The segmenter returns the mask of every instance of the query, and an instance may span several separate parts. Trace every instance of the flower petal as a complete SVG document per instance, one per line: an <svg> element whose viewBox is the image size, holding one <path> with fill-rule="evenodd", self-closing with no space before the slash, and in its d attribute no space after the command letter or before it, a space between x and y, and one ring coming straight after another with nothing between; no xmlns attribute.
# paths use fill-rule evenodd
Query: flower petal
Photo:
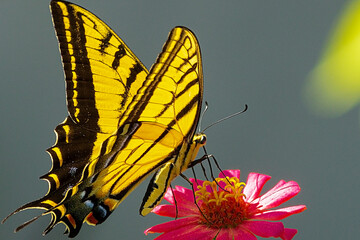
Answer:
<svg viewBox="0 0 360 240"><path fill-rule="evenodd" d="M263 187L267 181L271 178L270 176L257 173L250 173L248 176L247 182L245 187L244 188L243 193L245 194L246 198L246 202L251 202L258 197Z"/></svg>
<svg viewBox="0 0 360 240"><path fill-rule="evenodd" d="M283 235L284 229L283 223L279 222L258 221L244 221L240 226L239 224L240 227L246 229L254 234L258 236L267 238L270 237L279 237Z"/></svg>
<svg viewBox="0 0 360 240"><path fill-rule="evenodd" d="M151 212L156 214L160 216L170 217L174 218L176 214L176 207L173 205L159 205L154 208L153 209Z"/></svg>
<svg viewBox="0 0 360 240"><path fill-rule="evenodd" d="M192 189L188 189L180 186L176 186L174 190L173 191L175 195L175 199L176 203L180 205L182 204L186 206L190 206L188 205L191 204L193 205L194 201L194 193Z"/></svg>
<svg viewBox="0 0 360 240"><path fill-rule="evenodd" d="M240 179L240 170L223 170L223 171L219 173L219 177L221 178L225 178L227 176L231 178L231 177L235 177L239 179Z"/></svg>
<svg viewBox="0 0 360 240"><path fill-rule="evenodd" d="M261 213L255 214L252 218L252 219L263 220L276 221L281 220L287 217L304 211L305 209L306 211L306 206L304 205L299 205L295 206L292 206L290 207L273 210L269 210Z"/></svg>
<svg viewBox="0 0 360 240"><path fill-rule="evenodd" d="M199 210L196 208L180 208L179 206L177 207L173 205L158 205L151 211L154 213L160 216L175 218L200 215L199 214Z"/></svg>
<svg viewBox="0 0 360 240"><path fill-rule="evenodd" d="M166 190L166 191L164 195L164 199L169 202L169 203L174 204L174 200L172 191L170 187Z"/></svg>
<svg viewBox="0 0 360 240"><path fill-rule="evenodd" d="M255 240L257 239L255 235L254 235L250 232L242 228L236 227L238 228L230 228L222 229L216 238L216 240Z"/></svg>
<svg viewBox="0 0 360 240"><path fill-rule="evenodd" d="M286 228L285 227L284 232L281 237L281 239L286 240L291 240L297 233L297 229L294 229Z"/></svg>
<svg viewBox="0 0 360 240"><path fill-rule="evenodd" d="M192 218L188 217L190 218L185 218L174 220L160 224L156 225L145 230L144 232L147 236L148 233L159 233L171 231L175 229L190 225L197 222L199 220L196 218Z"/></svg>
<svg viewBox="0 0 360 240"><path fill-rule="evenodd" d="M189 178L190 182L194 183L193 184L194 191L197 191L198 190L198 186L202 186L204 182L205 181L197 179L191 178Z"/></svg>
<svg viewBox="0 0 360 240"><path fill-rule="evenodd" d="M193 183L193 186L195 191L199 190L198 186L203 187L204 182L211 182L209 181L204 181L197 179L196 180L192 178L188 179ZM206 190L209 192L212 192L212 188L210 186L206 186Z"/></svg>
<svg viewBox="0 0 360 240"><path fill-rule="evenodd" d="M213 229L207 228L209 229L203 229L202 228L200 232L199 229L194 226L194 228L189 229L188 227L176 230L177 231L170 232L166 232L155 238L153 239L156 240L176 240L180 239L185 240L192 240L196 239L209 240L213 240L216 235L216 231L215 233Z"/></svg>
<svg viewBox="0 0 360 240"><path fill-rule="evenodd" d="M209 240L213 239L218 231L217 229L211 229L204 225L198 223L198 218L193 218L187 217L189 218L185 218L172 221L154 226L145 230L144 234L153 233L164 233L155 239L159 240L180 239L188 240L199 239Z"/></svg>
<svg viewBox="0 0 360 240"><path fill-rule="evenodd" d="M287 201L299 193L301 189L300 188L298 184L294 181L285 182L284 180L280 180L278 184L271 189L266 193L260 197L260 202L259 202L261 206L262 207L258 208L262 210L271 208L276 207Z"/></svg>
<svg viewBox="0 0 360 240"><path fill-rule="evenodd" d="M177 204L178 207L185 207L183 208L193 207L194 203L193 191L189 189L180 186L176 186L176 188L171 191L171 187L170 189L169 187L165 194L164 198L168 201L173 205ZM172 195L174 194L175 196Z"/></svg>

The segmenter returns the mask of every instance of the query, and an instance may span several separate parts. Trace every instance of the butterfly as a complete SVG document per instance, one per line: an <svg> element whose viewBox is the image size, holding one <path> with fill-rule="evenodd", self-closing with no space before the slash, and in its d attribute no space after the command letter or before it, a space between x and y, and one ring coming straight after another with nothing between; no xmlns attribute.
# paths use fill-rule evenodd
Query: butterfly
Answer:
<svg viewBox="0 0 360 240"><path fill-rule="evenodd" d="M79 232L83 222L93 225L101 224L126 197L136 187L150 174L154 174L149 184L140 208L140 215L146 215L161 201L170 182L188 168L194 160L199 150L206 142L206 136L202 133L195 133L200 114L203 95L203 77L200 48L195 35L185 27L176 27L170 32L162 51L149 71L111 28L89 11L77 5L64 1L53 1L49 4L62 58L66 85L66 95L68 115L64 121L55 128L57 139L55 145L47 150L52 159L52 169L41 178L49 182L49 191L44 197L24 205L13 212L9 216L26 209L45 209L43 213L18 227L16 232L45 214L51 214L52 219L44 234L48 233L59 222L65 224L68 237L75 237Z"/></svg>

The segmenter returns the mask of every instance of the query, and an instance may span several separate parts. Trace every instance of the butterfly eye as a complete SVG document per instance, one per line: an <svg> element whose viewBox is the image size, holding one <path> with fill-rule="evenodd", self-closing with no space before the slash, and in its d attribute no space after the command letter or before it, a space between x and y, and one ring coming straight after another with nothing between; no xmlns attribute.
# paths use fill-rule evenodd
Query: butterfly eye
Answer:
<svg viewBox="0 0 360 240"><path fill-rule="evenodd" d="M206 141L207 139L205 134L199 134L195 135L195 136L193 141L197 143L197 144L204 145L206 144Z"/></svg>
<svg viewBox="0 0 360 240"><path fill-rule="evenodd" d="M202 135L201 138L200 142L202 145L206 145L205 144L207 140L206 135Z"/></svg>

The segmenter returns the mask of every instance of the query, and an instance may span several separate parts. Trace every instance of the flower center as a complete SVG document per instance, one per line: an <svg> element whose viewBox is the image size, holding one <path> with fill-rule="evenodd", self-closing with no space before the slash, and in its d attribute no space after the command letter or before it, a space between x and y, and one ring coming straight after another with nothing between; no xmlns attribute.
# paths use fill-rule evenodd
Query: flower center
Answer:
<svg viewBox="0 0 360 240"><path fill-rule="evenodd" d="M202 214L201 223L213 228L231 228L241 224L244 220L248 219L248 204L244 200L244 194L242 193L245 183L239 181L237 177L227 178L216 178L214 182L206 181L201 185L198 186L198 190L195 192L196 200L200 208Z"/></svg>

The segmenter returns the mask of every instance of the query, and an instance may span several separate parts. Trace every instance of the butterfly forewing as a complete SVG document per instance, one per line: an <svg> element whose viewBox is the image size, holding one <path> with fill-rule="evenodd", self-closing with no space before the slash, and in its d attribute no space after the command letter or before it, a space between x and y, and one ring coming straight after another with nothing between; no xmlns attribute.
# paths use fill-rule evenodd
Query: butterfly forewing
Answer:
<svg viewBox="0 0 360 240"><path fill-rule="evenodd" d="M193 135L199 115L202 97L202 72L200 58L200 50L196 38L190 30L182 27L177 27L172 30L164 47L156 62L153 66L143 86L127 109L128 115L127 121L138 121L142 124L132 135L127 143L126 149L118 152L114 162L102 171L93 185L99 187L107 185L110 191L98 191L98 193L106 193L120 201L145 177L154 170L168 162L176 165L177 174L182 171L179 166L186 168L188 163L178 165L174 162L179 161L180 150L187 151L189 146L192 142ZM183 153L183 158L187 155Z"/></svg>
<svg viewBox="0 0 360 240"><path fill-rule="evenodd" d="M196 38L190 30L182 27L177 27L170 32L168 40L164 46L162 52L157 59L156 63L152 67L143 87L140 90L139 98L135 99L126 111L130 119L133 111L139 116L138 121L152 121L166 125L182 133L186 138L193 135L199 115L199 109L201 106L203 86L200 51Z"/></svg>
<svg viewBox="0 0 360 240"><path fill-rule="evenodd" d="M65 73L68 111L74 122L81 124L94 131L112 134L117 130L118 122L127 106L143 84L148 73L146 69L142 64L125 44L109 27L93 14L86 10L76 5L59 1L51 1L51 10L55 29L57 35Z"/></svg>

